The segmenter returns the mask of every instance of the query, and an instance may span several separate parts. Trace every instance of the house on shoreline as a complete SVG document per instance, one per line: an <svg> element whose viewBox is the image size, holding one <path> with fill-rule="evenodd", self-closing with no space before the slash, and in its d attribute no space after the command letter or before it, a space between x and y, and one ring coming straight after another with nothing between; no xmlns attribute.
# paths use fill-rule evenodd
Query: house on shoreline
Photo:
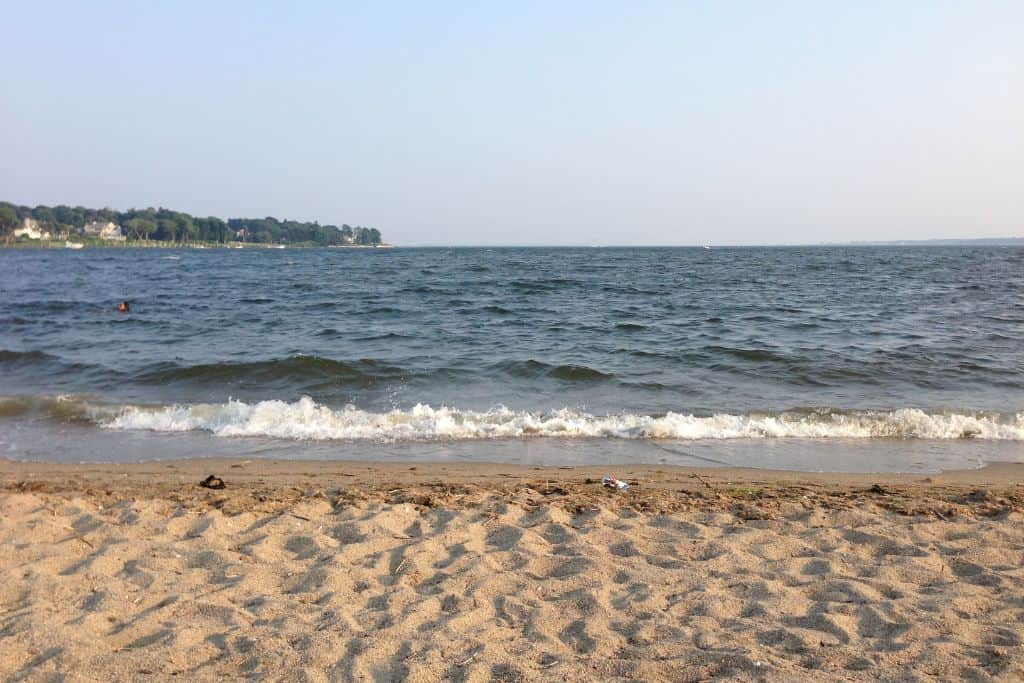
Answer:
<svg viewBox="0 0 1024 683"><path fill-rule="evenodd" d="M87 237L93 237L105 240L114 241L125 241L126 239L120 226L112 222L93 221L86 223L82 230L82 234Z"/></svg>
<svg viewBox="0 0 1024 683"><path fill-rule="evenodd" d="M42 228L36 220L26 217L22 223L22 227L14 230L13 233L14 238L23 237L34 240L49 240L53 238L50 232Z"/></svg>

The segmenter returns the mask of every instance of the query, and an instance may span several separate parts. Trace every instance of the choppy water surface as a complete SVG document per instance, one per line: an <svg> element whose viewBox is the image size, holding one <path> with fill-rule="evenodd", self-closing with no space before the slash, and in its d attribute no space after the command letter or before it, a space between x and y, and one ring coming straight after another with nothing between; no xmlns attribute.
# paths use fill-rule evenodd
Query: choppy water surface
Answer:
<svg viewBox="0 0 1024 683"><path fill-rule="evenodd" d="M1024 250L1012 248L888 247L882 248L233 250L0 250L0 453L8 457L111 460L229 454L286 457L454 458L524 462L618 462L721 463L810 469L922 471L1024 457ZM128 316L114 311L121 298L133 302Z"/></svg>

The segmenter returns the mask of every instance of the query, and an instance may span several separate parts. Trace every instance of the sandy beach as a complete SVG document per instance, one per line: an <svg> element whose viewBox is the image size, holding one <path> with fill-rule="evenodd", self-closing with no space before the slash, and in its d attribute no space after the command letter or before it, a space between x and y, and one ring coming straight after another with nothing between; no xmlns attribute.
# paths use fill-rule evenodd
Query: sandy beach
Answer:
<svg viewBox="0 0 1024 683"><path fill-rule="evenodd" d="M1024 674L1021 625L1024 614L1024 465L1008 465L930 476L820 475L752 470L700 470L653 467L622 468L615 473L632 484L624 493L600 487L601 469L454 465L196 460L119 466L0 462L0 671L6 680L220 680L224 678L391 681L660 680L1019 680ZM221 491L197 486L210 473L226 481Z"/></svg>

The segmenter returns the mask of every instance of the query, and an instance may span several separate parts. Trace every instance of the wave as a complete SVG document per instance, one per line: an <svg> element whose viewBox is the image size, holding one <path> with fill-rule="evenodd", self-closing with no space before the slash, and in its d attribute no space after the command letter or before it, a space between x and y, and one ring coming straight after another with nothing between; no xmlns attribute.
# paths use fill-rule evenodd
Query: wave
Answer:
<svg viewBox="0 0 1024 683"><path fill-rule="evenodd" d="M20 326L27 325L37 324L39 321L31 319L19 317L20 316L11 316L13 317L0 318L0 326L7 325L7 324Z"/></svg>
<svg viewBox="0 0 1024 683"><path fill-rule="evenodd" d="M59 395L55 396L0 396L0 418L27 417L42 417L64 423L102 424L122 414L128 408L124 406L101 403L79 395Z"/></svg>
<svg viewBox="0 0 1024 683"><path fill-rule="evenodd" d="M144 370L134 378L141 383L157 385L179 382L215 386L237 382L255 383L280 382L287 385L291 382L316 380L359 385L369 385L377 381L399 379L405 375L405 370L369 359L347 362L314 356L297 355L285 358L264 361L189 365L181 365L174 363L161 363Z"/></svg>
<svg viewBox="0 0 1024 683"><path fill-rule="evenodd" d="M530 280L521 279L509 281L506 286L509 290L528 293L535 292L543 292L554 291L570 287L582 285L583 283L577 279L552 277L553 278L542 278Z"/></svg>
<svg viewBox="0 0 1024 683"><path fill-rule="evenodd" d="M8 303L7 306L14 310L26 311L36 316L46 313L59 313L69 311L97 310L96 302L82 301L72 301L65 298L54 300L48 300L16 301Z"/></svg>
<svg viewBox="0 0 1024 683"><path fill-rule="evenodd" d="M612 379L613 375L607 374L595 369L580 365L572 364L562 364L554 365L530 359L525 361L505 361L491 365L492 369L506 374L513 377L530 378L546 377L573 382L601 381Z"/></svg>
<svg viewBox="0 0 1024 683"><path fill-rule="evenodd" d="M5 364L30 364L42 361L59 361L56 357L41 351L29 351L23 352L0 349L0 363Z"/></svg>
<svg viewBox="0 0 1024 683"><path fill-rule="evenodd" d="M0 349L0 367L10 371L25 373L35 376L42 372L46 372L58 375L70 374L80 376L84 373L93 373L100 368L96 366L67 361L56 356L42 351L15 351Z"/></svg>
<svg viewBox="0 0 1024 683"><path fill-rule="evenodd" d="M740 360L754 362L779 363L786 363L793 362L795 359L778 354L772 352L766 349L738 348L715 345L704 346L703 351L715 355L721 355L730 356Z"/></svg>
<svg viewBox="0 0 1024 683"><path fill-rule="evenodd" d="M148 407L126 406L115 415L98 421L108 429L168 432L205 431L221 437L256 436L296 440L337 440L381 442L537 438L602 438L668 440L759 439L941 439L1024 440L1024 414L1006 415L987 413L931 413L909 408L887 411L849 411L805 410L768 414L720 414L705 416L669 412L659 416L624 414L603 416L567 409L544 412L518 411L502 407L483 412L419 404L411 409L376 413L349 406L337 410L314 402L310 397L291 402L271 400L252 403L232 400L226 403Z"/></svg>
<svg viewBox="0 0 1024 683"><path fill-rule="evenodd" d="M353 341L359 342L372 341L377 341L389 339L409 339L414 337L412 335L402 334L391 332L375 334L354 338Z"/></svg>

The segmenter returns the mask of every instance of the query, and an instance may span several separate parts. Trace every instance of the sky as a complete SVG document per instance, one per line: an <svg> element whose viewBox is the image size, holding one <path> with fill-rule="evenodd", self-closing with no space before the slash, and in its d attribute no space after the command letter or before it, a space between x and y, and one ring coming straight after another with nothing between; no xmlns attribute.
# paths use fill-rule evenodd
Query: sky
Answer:
<svg viewBox="0 0 1024 683"><path fill-rule="evenodd" d="M650 245L815 243L869 240L1024 236L1024 2L979 0L635 2L570 1L466 2L73 2L0 0L6 28L0 49L0 199L28 205L76 204L121 209L158 205L203 216L286 218L378 227L387 241L405 245Z"/></svg>

